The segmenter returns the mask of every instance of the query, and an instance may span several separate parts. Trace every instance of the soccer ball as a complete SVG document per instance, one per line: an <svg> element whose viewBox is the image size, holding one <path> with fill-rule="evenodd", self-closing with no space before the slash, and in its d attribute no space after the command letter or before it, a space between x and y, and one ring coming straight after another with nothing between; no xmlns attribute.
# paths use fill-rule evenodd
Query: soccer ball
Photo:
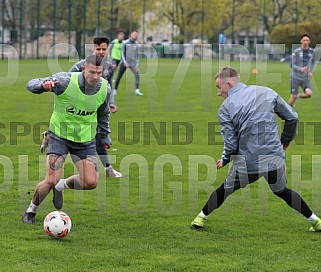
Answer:
<svg viewBox="0 0 321 272"><path fill-rule="evenodd" d="M45 217L44 222L44 231L50 236L57 238L63 238L67 236L71 229L71 220L69 216L65 213L61 211L55 211L51 212Z"/></svg>

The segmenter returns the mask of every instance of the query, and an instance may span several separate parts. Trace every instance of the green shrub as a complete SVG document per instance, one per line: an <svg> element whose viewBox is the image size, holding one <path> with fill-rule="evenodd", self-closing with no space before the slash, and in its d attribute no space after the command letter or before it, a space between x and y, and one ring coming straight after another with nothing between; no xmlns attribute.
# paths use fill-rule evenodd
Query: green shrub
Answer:
<svg viewBox="0 0 321 272"><path fill-rule="evenodd" d="M315 23L304 22L296 25L294 24L280 25L276 26L270 34L270 42L273 44L285 44L287 48L292 48L292 44L300 44L300 36L305 33L309 34L311 37L311 47L315 47L315 45L321 43L321 24Z"/></svg>

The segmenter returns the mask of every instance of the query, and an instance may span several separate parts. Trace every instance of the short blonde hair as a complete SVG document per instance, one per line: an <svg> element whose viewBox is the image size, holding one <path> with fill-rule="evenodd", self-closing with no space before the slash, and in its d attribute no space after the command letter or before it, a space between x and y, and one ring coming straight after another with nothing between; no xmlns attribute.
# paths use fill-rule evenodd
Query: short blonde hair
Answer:
<svg viewBox="0 0 321 272"><path fill-rule="evenodd" d="M233 78L239 78L239 73L234 69L230 67L226 67L222 68L217 74L216 73L215 80L218 78L222 79Z"/></svg>

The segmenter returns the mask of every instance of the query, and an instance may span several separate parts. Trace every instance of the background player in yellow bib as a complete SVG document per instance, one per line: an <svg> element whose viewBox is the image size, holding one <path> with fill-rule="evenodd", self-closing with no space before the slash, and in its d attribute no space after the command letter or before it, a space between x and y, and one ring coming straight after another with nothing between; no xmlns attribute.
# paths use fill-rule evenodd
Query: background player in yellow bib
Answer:
<svg viewBox="0 0 321 272"><path fill-rule="evenodd" d="M123 31L119 31L117 34L117 39L115 39L112 41L109 49L112 60L112 63L114 68L114 72L116 72L118 66L121 60L121 57L124 37L124 33Z"/></svg>

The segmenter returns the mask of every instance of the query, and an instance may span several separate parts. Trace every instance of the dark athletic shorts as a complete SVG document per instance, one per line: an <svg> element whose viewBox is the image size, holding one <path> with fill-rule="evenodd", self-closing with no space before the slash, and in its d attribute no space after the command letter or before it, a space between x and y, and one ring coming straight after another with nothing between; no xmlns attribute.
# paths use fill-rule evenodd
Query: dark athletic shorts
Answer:
<svg viewBox="0 0 321 272"><path fill-rule="evenodd" d="M74 163L80 160L87 159L89 156L92 160L92 157L95 157L95 161L97 162L97 158L96 144L95 139L89 142L83 143L79 143L70 141L59 137L50 131L49 130L49 135L48 148L47 155L51 154L55 154L61 156L62 156L65 160L67 155L69 152Z"/></svg>
<svg viewBox="0 0 321 272"><path fill-rule="evenodd" d="M117 65L118 66L120 62L120 60L116 59L112 59L112 63L113 65Z"/></svg>
<svg viewBox="0 0 321 272"><path fill-rule="evenodd" d="M311 83L309 79L301 80L292 79L290 83L291 85L291 94L298 94L299 92L299 88L300 86L303 90L304 93L308 87L311 91L312 89Z"/></svg>

